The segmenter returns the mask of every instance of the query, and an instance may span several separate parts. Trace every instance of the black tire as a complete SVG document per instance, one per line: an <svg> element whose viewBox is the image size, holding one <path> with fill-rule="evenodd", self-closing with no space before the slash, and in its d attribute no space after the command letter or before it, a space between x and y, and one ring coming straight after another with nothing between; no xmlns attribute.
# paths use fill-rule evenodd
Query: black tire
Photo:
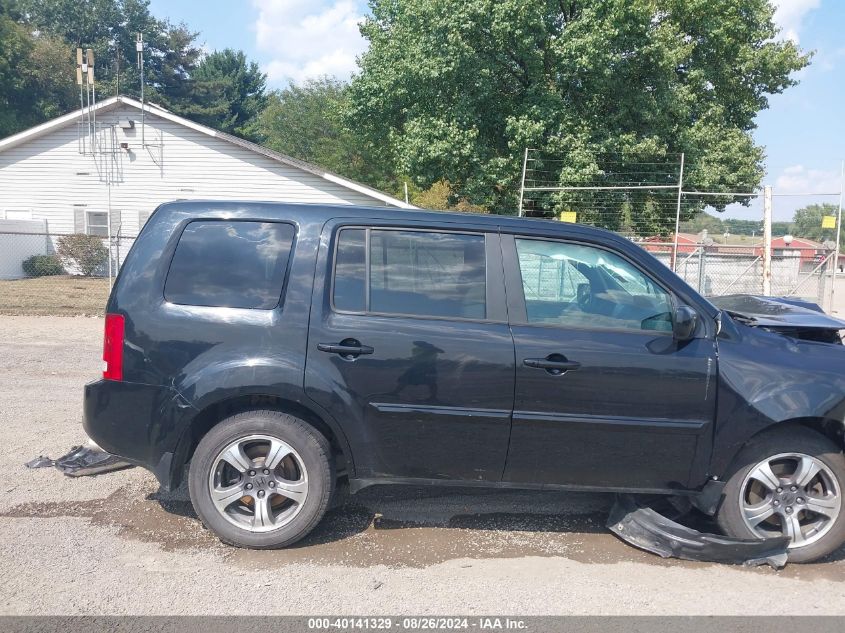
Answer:
<svg viewBox="0 0 845 633"><path fill-rule="evenodd" d="M301 419L278 411L258 410L236 414L223 420L211 429L200 441L191 460L188 479L190 498L197 513L205 526L216 534L225 543L239 547L255 549L272 549L286 547L305 537L323 517L332 496L334 481L332 456L329 443L325 437ZM253 532L248 527L236 525L225 517L212 501L210 479L215 462L222 451L234 442L255 435L269 436L283 441L295 451L305 470L303 486L308 490L301 506L290 522L269 531Z"/></svg>
<svg viewBox="0 0 845 633"><path fill-rule="evenodd" d="M745 522L741 508L741 497L744 493L743 486L748 476L757 465L774 456L797 453L815 458L827 466L834 480L841 500L845 488L845 457L840 449L827 437L806 427L788 426L763 433L749 441L737 458L725 487L721 504L716 517L718 524L726 535L743 538L761 538ZM806 545L789 549L788 560L797 563L812 562L830 554L845 544L845 501L841 501L838 514L825 534L817 540ZM781 511L785 511L784 505L780 504Z"/></svg>

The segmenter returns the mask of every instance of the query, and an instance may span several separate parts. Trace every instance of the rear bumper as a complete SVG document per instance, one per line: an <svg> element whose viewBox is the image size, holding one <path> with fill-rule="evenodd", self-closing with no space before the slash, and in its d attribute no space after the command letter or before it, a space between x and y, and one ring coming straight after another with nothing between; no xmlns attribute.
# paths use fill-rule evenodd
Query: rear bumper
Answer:
<svg viewBox="0 0 845 633"><path fill-rule="evenodd" d="M107 380L98 380L84 386L84 413L83 426L89 437L105 450L153 472L163 487L169 490L174 479L171 466L178 441L195 411L173 388Z"/></svg>

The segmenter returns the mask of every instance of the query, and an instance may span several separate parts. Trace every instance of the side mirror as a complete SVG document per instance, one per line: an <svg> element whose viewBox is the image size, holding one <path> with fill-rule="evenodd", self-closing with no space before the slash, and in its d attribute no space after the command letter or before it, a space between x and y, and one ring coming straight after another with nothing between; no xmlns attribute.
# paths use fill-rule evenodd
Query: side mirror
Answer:
<svg viewBox="0 0 845 633"><path fill-rule="evenodd" d="M692 338L695 331L697 320L697 313L691 308L687 306L680 306L674 309L673 318L673 335L675 340L680 341L686 341Z"/></svg>

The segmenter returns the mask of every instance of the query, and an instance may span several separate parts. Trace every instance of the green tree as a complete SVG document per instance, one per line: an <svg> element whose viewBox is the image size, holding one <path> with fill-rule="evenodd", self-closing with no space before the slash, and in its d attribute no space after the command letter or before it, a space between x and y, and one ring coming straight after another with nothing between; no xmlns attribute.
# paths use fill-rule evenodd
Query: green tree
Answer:
<svg viewBox="0 0 845 633"><path fill-rule="evenodd" d="M152 86L159 82L160 66L168 51L169 31L174 28L169 23L158 20L149 12L149 0L18 0L17 4L27 27L60 39L65 42L71 56L71 73L75 67L74 55L77 47L93 49L95 60L95 76L98 94L103 98L118 93L118 72L120 93L138 96L140 89L135 47L136 35L140 32L145 36L148 67L147 76Z"/></svg>
<svg viewBox="0 0 845 633"><path fill-rule="evenodd" d="M257 118L267 104L266 87L266 77L255 62L249 62L243 52L226 49L222 51L216 51L202 58L197 67L191 74L194 92L190 104L182 111L195 120L220 130L254 140L258 139Z"/></svg>
<svg viewBox="0 0 845 633"><path fill-rule="evenodd" d="M705 212L701 212L680 225L680 232L697 234L706 229L710 235L716 235L724 233L725 227L722 219Z"/></svg>
<svg viewBox="0 0 845 633"><path fill-rule="evenodd" d="M427 209L438 210L453 210L453 211L482 213L487 211L479 205L474 205L464 198L458 198L452 188L448 181L442 180L434 183L427 190L421 191L415 191L411 196L411 202L416 206Z"/></svg>
<svg viewBox="0 0 845 633"><path fill-rule="evenodd" d="M316 164L336 173L365 182L388 191L397 191L401 186L401 180L391 170L392 166L376 143L352 131L344 122L343 113L347 106L347 87L345 83L329 77L307 80L298 86L294 84L269 95L267 107L259 117L258 131L265 144L272 149L307 162Z"/></svg>
<svg viewBox="0 0 845 633"><path fill-rule="evenodd" d="M536 148L563 161L553 167L558 178L569 183L590 182L611 159L628 165L683 152L687 154L686 186L691 189L733 191L755 187L762 176L763 151L751 138L756 113L767 106L767 96L794 84L791 74L809 62L791 41L777 41L772 7L767 0L400 0L370 0L371 14L361 28L371 47L360 59L361 71L352 81L348 114L349 124L373 145L382 147L397 173L408 173L424 188L444 178L450 182L459 196L503 213L515 211L523 148ZM628 208L633 218L648 217L648 226L670 227L675 211L659 194L608 197L621 219ZM570 201L559 195L555 203L564 209ZM721 205L737 201L726 197Z"/></svg>
<svg viewBox="0 0 845 633"><path fill-rule="evenodd" d="M800 209L796 210L793 219L792 231L795 236L802 237L822 242L829 240L836 241L836 232L834 228L822 229L823 216L838 216L838 205L827 203L824 204L812 204ZM840 244L845 245L845 240L840 239ZM840 238L844 237L841 232Z"/></svg>
<svg viewBox="0 0 845 633"><path fill-rule="evenodd" d="M78 89L74 82L76 48L93 49L97 94L101 98L119 93L140 97L140 72L136 63L136 36L141 33L144 39L144 81L146 98L184 116L225 131L255 138L255 119L264 105L264 76L255 64L247 61L243 53L227 50L204 56L197 42L198 34L185 25L157 19L149 11L149 0L0 0L0 71L6 79L9 64L31 69L31 80L41 88L31 93L34 103L25 103L22 96L26 91L10 82L5 82L6 91L18 95L14 112L0 112L0 131L18 130L71 109L78 104ZM17 59L31 59L33 64L21 64Z"/></svg>
<svg viewBox="0 0 845 633"><path fill-rule="evenodd" d="M61 40L44 33L34 33L18 21L23 17L8 0L0 0L0 138L14 133L71 109L76 101L76 93L73 87L73 75L70 52Z"/></svg>

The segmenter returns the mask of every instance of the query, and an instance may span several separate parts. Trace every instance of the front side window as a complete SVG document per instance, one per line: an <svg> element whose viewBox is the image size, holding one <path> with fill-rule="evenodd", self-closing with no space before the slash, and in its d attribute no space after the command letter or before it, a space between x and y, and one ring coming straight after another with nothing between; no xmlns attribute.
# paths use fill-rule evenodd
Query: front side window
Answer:
<svg viewBox="0 0 845 633"><path fill-rule="evenodd" d="M171 303L202 306L272 309L279 303L295 232L294 227L288 224L247 221L195 221L187 225L178 242L165 283L165 298Z"/></svg>
<svg viewBox="0 0 845 633"><path fill-rule="evenodd" d="M523 286L528 322L594 329L618 329L672 331L672 303L670 295L628 261L607 250L579 244L517 238L516 243Z"/></svg>
<svg viewBox="0 0 845 633"><path fill-rule="evenodd" d="M340 232L336 251L333 297L335 309L348 311L479 319L486 318L486 265L484 236L476 235L405 230L345 229Z"/></svg>

